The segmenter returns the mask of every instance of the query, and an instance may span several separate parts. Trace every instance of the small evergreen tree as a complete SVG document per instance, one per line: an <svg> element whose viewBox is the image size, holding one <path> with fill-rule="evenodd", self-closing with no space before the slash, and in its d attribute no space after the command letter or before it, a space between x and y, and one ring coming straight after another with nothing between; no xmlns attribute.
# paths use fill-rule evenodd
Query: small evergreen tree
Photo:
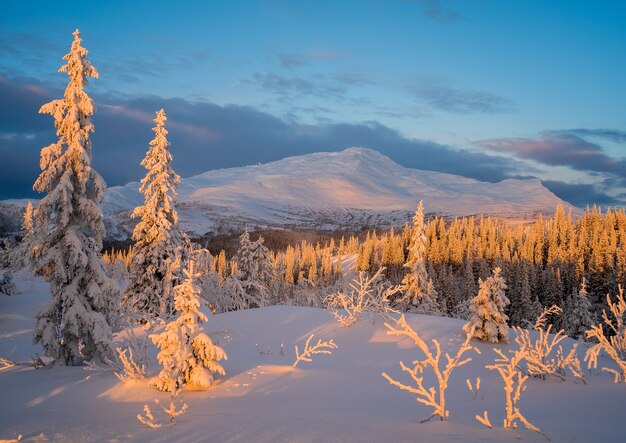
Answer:
<svg viewBox="0 0 626 443"><path fill-rule="evenodd" d="M78 358L103 359L110 354L112 334L110 325L114 320L119 293L115 283L106 274L101 256L102 241L105 231L100 204L104 198L105 183L91 166L91 143L88 135L94 130L91 121L94 109L93 102L83 89L88 83L88 77L98 78L98 72L86 58L88 52L81 44L80 32L76 29L70 52L64 58L67 63L60 68L60 72L66 72L70 79L63 98L43 105L39 112L52 115L57 129L58 141L42 149L40 163L42 172L34 184L34 190L47 193L38 204L34 226L38 239L34 248L35 270L51 284L52 300L38 315L33 342L42 344L47 355L64 364L76 363Z"/></svg>
<svg viewBox="0 0 626 443"><path fill-rule="evenodd" d="M426 247L426 231L424 220L423 204L420 200L413 218L413 227L411 233L407 259L404 266L411 271L404 277L402 283L405 293L404 297L400 299L400 303L405 310L431 314L436 314L440 313L436 298L436 293L432 284L428 277L425 263Z"/></svg>
<svg viewBox="0 0 626 443"><path fill-rule="evenodd" d="M269 258L269 251L264 245L264 241L261 236L254 242L251 241L247 228L240 237L240 245L236 256L237 270L236 278L238 279L245 293L248 300L248 307L261 307L269 305L271 296L269 288L273 275L273 268ZM237 284L232 287L237 289Z"/></svg>
<svg viewBox="0 0 626 443"><path fill-rule="evenodd" d="M592 306L586 288L586 281L583 277L580 290L575 290L566 301L563 318L563 324L567 335L575 339L580 337L584 338L586 331L591 329L595 322L592 312Z"/></svg>
<svg viewBox="0 0 626 443"><path fill-rule="evenodd" d="M203 330L202 323L207 321L207 317L201 310L200 289L193 281L200 276L193 272L194 263L190 260L188 269L184 270L185 280L174 288L176 317L166 327L164 332L150 336L151 340L160 350L157 357L162 369L159 375L151 381L151 385L163 391L174 392L187 386L205 389L210 387L214 381L214 373L225 375L225 371L218 361L228 358L222 348L214 344L210 338Z"/></svg>
<svg viewBox="0 0 626 443"><path fill-rule="evenodd" d="M510 302L505 295L505 291L507 288L504 278L500 275L500 268L493 269L493 275L485 280L479 279L480 290L469 306L473 314L470 320L462 329L468 334L472 334L475 339L492 343L508 343L508 318L504 312L505 308Z"/></svg>
<svg viewBox="0 0 626 443"><path fill-rule="evenodd" d="M141 182L140 192L144 194L145 204L134 209L131 217L140 219L134 230L132 238L136 241L129 268L130 274L129 285L125 293L125 303L129 309L141 312L145 317L156 316L172 316L174 306L172 294L172 288L179 274L184 238L178 227L178 216L175 208L176 188L179 182L179 177L171 167L172 157L169 150L170 144L167 138L168 132L165 127L167 117L162 108L156 114L154 121L156 125L153 129L155 136L146 155L141 164L148 172Z"/></svg>

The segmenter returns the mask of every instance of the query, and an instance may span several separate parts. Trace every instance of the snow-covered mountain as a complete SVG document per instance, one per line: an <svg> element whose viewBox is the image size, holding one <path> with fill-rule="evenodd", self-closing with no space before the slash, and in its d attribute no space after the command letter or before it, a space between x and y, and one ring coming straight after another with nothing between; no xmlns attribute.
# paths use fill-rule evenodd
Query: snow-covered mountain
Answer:
<svg viewBox="0 0 626 443"><path fill-rule="evenodd" d="M531 218L539 212L552 213L558 203L564 203L535 179L525 180L509 179L495 184L445 173L405 168L375 150L360 148L350 148L340 152L327 152L291 157L271 163L210 171L181 180L178 199L181 221L184 229L195 234L202 234L218 228L239 228L246 224L253 226L287 227L294 226L327 229L346 227L401 224L410 217L419 200L423 199L427 212L453 216L487 214L506 218L525 219ZM128 211L142 202L137 182L108 189L104 210L111 223L110 227L119 235L128 230Z"/></svg>
<svg viewBox="0 0 626 443"><path fill-rule="evenodd" d="M509 179L494 184L452 174L405 168L375 150L361 148L350 148L340 152L325 152L292 157L269 163L210 171L181 180L178 190L178 208L183 229L197 235L221 229L239 229L246 225L264 227L297 227L327 229L350 227L402 225L412 214L419 200L423 200L427 213L451 216L489 215L516 220L529 220L539 212L550 214L561 200L547 189L536 179L521 180ZM123 186L110 187L107 191L104 208L109 236L118 238L127 236L133 227L128 217L134 207L143 203L143 197L138 191L139 183L133 182ZM16 203L6 201L0 203L3 212Z"/></svg>

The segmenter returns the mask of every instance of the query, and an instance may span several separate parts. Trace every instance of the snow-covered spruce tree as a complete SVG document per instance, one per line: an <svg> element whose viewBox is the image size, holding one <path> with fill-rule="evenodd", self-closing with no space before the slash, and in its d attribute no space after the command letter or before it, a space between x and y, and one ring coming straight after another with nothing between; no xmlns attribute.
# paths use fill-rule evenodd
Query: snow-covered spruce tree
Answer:
<svg viewBox="0 0 626 443"><path fill-rule="evenodd" d="M21 240L18 246L11 249L9 256L9 264L11 269L17 271L27 268L31 271L33 263L33 250L36 240L34 226L34 209L32 203L28 202L24 212L22 228L21 229Z"/></svg>
<svg viewBox="0 0 626 443"><path fill-rule="evenodd" d="M423 203L420 200L413 218L413 226L409 245L408 256L404 266L411 271L403 278L402 284L404 288L405 294L399 301L397 307L405 311L436 315L440 315L440 310L437 298L437 294L428 276L425 263L426 249L426 230L424 219Z"/></svg>
<svg viewBox="0 0 626 443"><path fill-rule="evenodd" d="M129 285L125 292L124 302L129 310L138 312L146 318L154 316L168 316L172 314L174 305L172 294L172 288L180 271L180 265L184 239L178 225L178 216L174 205L179 177L171 167L172 157L169 151L170 144L167 138L168 132L165 127L167 117L162 108L156 114L154 121L156 125L153 129L155 136L146 155L140 164L149 171L141 181L140 192L144 193L145 201L143 206L136 207L132 214L132 218L141 218L134 230L132 237L135 243L129 268L130 274Z"/></svg>
<svg viewBox="0 0 626 443"><path fill-rule="evenodd" d="M505 294L507 287L504 279L500 274L500 268L494 268L492 276L483 281L479 278L479 294L471 301L470 308L473 314L470 320L463 328L466 333L471 334L473 338L492 343L508 343L508 318L504 311L509 302Z"/></svg>
<svg viewBox="0 0 626 443"><path fill-rule="evenodd" d="M261 236L254 242L251 241L247 228L240 237L240 245L235 260L237 264L237 270L236 277L244 291L246 295L248 307L260 307L269 306L271 295L269 287L273 274L273 268L269 258L269 250L264 245L264 240Z"/></svg>
<svg viewBox="0 0 626 443"><path fill-rule="evenodd" d="M580 290L575 290L566 301L563 317L563 325L567 335L575 339L584 338L587 330L590 330L595 323L595 319L592 313L592 305L587 292L585 278L583 278Z"/></svg>
<svg viewBox="0 0 626 443"><path fill-rule="evenodd" d="M83 89L88 83L88 77L98 77L98 72L86 58L88 51L81 46L80 32L76 29L70 52L63 58L68 62L59 69L69 75L69 83L62 99L54 100L42 106L39 112L53 115L58 141L42 149L40 163L42 172L34 184L34 190L47 193L38 204L34 226L38 238L34 248L35 270L51 284L52 300L38 315L33 342L42 344L47 355L62 363L69 364L77 362L79 358L103 360L111 351L111 323L114 319L119 296L117 286L106 274L101 256L102 239L105 234L102 211L99 206L103 199L106 184L91 166L91 143L88 134L93 131L91 119L94 109L93 102Z"/></svg>
<svg viewBox="0 0 626 443"><path fill-rule="evenodd" d="M194 279L198 278L200 274L193 274L194 261L189 261L188 269L184 270L185 278L182 283L174 287L174 299L176 316L171 322L167 324L164 332L149 336L154 344L160 349L157 358L163 368L157 377L151 381L151 385L163 391L173 392L186 386L203 389L209 388L214 382L214 373L224 375L225 371L218 361L228 358L222 348L214 344L210 338L203 330L202 323L207 321L207 317L201 310L200 288L194 283Z"/></svg>

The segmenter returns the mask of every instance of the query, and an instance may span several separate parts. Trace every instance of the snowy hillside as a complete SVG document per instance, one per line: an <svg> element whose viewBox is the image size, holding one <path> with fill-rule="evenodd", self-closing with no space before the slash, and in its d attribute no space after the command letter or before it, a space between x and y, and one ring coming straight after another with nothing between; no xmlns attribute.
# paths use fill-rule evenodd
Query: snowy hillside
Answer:
<svg viewBox="0 0 626 443"><path fill-rule="evenodd" d="M157 397L166 403L168 395L148 387L146 382L121 383L111 372L93 373L78 367L42 368L14 367L0 371L0 439L15 438L21 433L26 441L173 441L336 442L425 441L445 442L500 441L545 441L539 434L523 429L507 431L501 429L504 406L503 386L496 373L484 368L495 359L494 346L506 352L514 346L477 343L481 355L470 353L473 360L453 373L447 396L451 419L420 424L419 420L429 415L430 409L416 402L415 396L392 387L381 375L383 371L406 382L397 362L409 363L420 355L409 340L386 335L383 324L362 320L351 328L342 328L326 311L311 308L277 306L269 308L245 310L211 316L204 327L216 337L230 358L223 363L228 375L209 391L185 392L184 399L190 408L174 425L150 430L134 418ZM620 441L626 433L623 411L626 395L624 384L614 384L612 375L597 370L587 377L588 385L576 384L570 377L565 382L530 380L519 404L523 414L556 442ZM21 295L0 298L0 356L14 360L28 360L41 349L31 345L34 315L50 297L47 285L38 279L28 277L17 280ZM433 316L408 315L411 324L425 339L438 338L445 352L456 349L463 338L460 331L463 321ZM301 346L311 333L322 339L333 338L338 347L331 355L316 355L311 363L303 363L293 370L294 344ZM473 399L466 385L466 379L475 380L479 375L482 382L477 400ZM486 410L496 429L489 430L473 418ZM610 365L606 357L601 357L601 365ZM284 346L284 356L279 353L281 342ZM270 351L269 355L260 355L260 350Z"/></svg>
<svg viewBox="0 0 626 443"><path fill-rule="evenodd" d="M403 224L413 212L418 201L422 199L429 213L449 215L464 215L487 214L510 218L531 218L539 212L552 213L556 205L563 202L543 186L539 180L505 180L499 183L489 183L450 174L405 168L375 150L362 148L350 148L340 152L318 153L287 158L271 163L211 171L181 180L179 188L179 212L184 230L202 234L220 225L298 226L324 228L351 226ZM130 183L125 186L108 188L104 211L111 219L123 222L126 212L142 202L137 183Z"/></svg>
<svg viewBox="0 0 626 443"><path fill-rule="evenodd" d="M418 202L421 198L428 213L455 216L487 214L509 219L526 220L533 218L537 213L552 214L556 205L563 202L535 179L524 180L510 179L497 183L490 183L451 174L406 168L374 150L362 148L350 148L340 152L327 152L291 157L271 163L211 171L181 180L178 190L178 209L183 230L200 235L218 228L241 228L246 225L265 227L298 227L328 229L348 227L401 225L412 215ZM125 237L131 230L128 214L134 207L143 203L143 197L138 191L139 184L135 182L123 186L109 187L103 207L107 221L108 236Z"/></svg>

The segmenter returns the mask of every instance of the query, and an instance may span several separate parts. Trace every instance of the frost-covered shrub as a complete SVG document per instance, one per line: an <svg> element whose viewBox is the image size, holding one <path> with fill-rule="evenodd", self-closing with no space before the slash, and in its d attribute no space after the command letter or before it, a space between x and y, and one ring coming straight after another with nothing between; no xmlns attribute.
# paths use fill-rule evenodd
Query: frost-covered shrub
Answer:
<svg viewBox="0 0 626 443"><path fill-rule="evenodd" d="M588 368L597 367L599 354L603 351L618 365L619 370L603 367L603 371L608 372L614 375L616 383L621 382L626 382L626 326L624 322L626 314L626 300L624 299L623 288L619 285L619 293L615 302L612 302L609 295L607 295L607 303L613 318L609 318L606 310L603 310L602 316L608 332L606 334L602 324L594 325L586 333L587 339L594 339L598 341L594 346L588 349L584 360L588 362Z"/></svg>
<svg viewBox="0 0 626 443"><path fill-rule="evenodd" d="M298 347L299 346L295 345L295 350L296 358L292 366L295 368L301 361L306 362L312 362L312 356L318 354L324 354L328 355L332 354L332 349L336 349L337 346L332 339L325 341L318 339L318 341L315 345L311 346L310 343L313 338L314 334L311 334L307 340L301 352L300 352Z"/></svg>
<svg viewBox="0 0 626 443"><path fill-rule="evenodd" d="M576 379L584 381L584 374L580 366L580 362L577 355L577 344L573 345L569 353L564 354L562 344L567 337L562 329L551 335L552 325L546 326L548 316L561 314L562 310L557 305L543 311L537 319L533 328L538 334L537 340L532 340L531 331L517 327L513 327L516 334L515 340L524 354L525 366L521 366L527 375L543 379L554 378L564 381L568 370Z"/></svg>
<svg viewBox="0 0 626 443"><path fill-rule="evenodd" d="M449 412L446 408L446 400L445 396L450 376L455 369L464 365L471 361L471 358L463 358L464 354L471 350L480 353L478 349L470 345L471 336L469 333L453 358L447 352L445 366L441 361L442 354L439 341L435 339L432 340L434 351L428 345L411 326L407 323L404 314L395 323L396 327L386 323L387 335L405 336L413 340L424 356L421 360L414 360L412 368L407 366L401 361L400 366L403 371L409 374L416 386L410 386L395 380L384 372L382 374L392 385L417 395L417 401L425 405L433 408L433 413L421 422L425 422L436 416L443 420L448 418ZM436 386L425 386L424 381L424 373L429 367L437 378Z"/></svg>
<svg viewBox="0 0 626 443"><path fill-rule="evenodd" d="M390 297L401 290L401 286L390 287L384 284L381 277L385 268L380 268L372 277L368 277L365 271L359 272L359 277L350 284L351 291L347 294L340 290L334 293L327 295L324 302L327 308L339 322L343 326L349 327L355 324L359 319L363 312L367 312L371 313L374 322L377 316L390 321L389 312L398 312L393 310L389 306Z"/></svg>
<svg viewBox="0 0 626 443"><path fill-rule="evenodd" d="M0 278L0 294L9 295L14 295L18 292L13 280L11 273L6 270Z"/></svg>

